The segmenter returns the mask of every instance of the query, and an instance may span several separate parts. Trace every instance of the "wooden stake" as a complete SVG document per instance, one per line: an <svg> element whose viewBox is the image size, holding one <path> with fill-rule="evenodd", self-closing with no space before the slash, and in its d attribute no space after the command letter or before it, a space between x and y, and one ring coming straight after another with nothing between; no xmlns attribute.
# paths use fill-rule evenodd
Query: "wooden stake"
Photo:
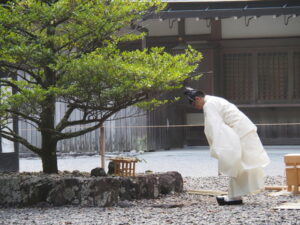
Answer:
<svg viewBox="0 0 300 225"><path fill-rule="evenodd" d="M99 152L101 159L101 169L102 167L105 171L105 130L103 125L101 125L100 130L99 146Z"/></svg>
<svg viewBox="0 0 300 225"><path fill-rule="evenodd" d="M203 195L215 196L222 195L226 195L227 193L228 192L213 190L207 190L202 189L198 190L191 190L187 191L188 194Z"/></svg>
<svg viewBox="0 0 300 225"><path fill-rule="evenodd" d="M286 186L265 186L265 190L276 191L280 191L286 189Z"/></svg>

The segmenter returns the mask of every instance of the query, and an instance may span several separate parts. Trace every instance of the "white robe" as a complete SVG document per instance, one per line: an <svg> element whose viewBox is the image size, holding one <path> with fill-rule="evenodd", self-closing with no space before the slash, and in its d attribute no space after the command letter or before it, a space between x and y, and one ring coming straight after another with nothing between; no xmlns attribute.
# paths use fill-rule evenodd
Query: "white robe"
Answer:
<svg viewBox="0 0 300 225"><path fill-rule="evenodd" d="M212 157L218 159L219 172L232 178L230 181L229 194L231 197L240 196L244 194L250 193L262 188L263 173L262 168L269 164L270 160L265 151L256 132L257 128L249 119L245 114L240 111L237 107L223 98L207 95L206 95L203 109L204 113L205 127L204 131L210 146L210 152Z"/></svg>

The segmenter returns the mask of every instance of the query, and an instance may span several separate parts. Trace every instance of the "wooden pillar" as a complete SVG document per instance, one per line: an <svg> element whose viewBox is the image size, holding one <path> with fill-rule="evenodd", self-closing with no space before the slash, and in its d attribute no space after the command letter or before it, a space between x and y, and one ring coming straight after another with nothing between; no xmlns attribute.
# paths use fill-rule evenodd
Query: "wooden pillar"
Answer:
<svg viewBox="0 0 300 225"><path fill-rule="evenodd" d="M219 20L211 19L211 35L210 39L213 40L218 41L216 40L221 40L222 38L222 33L221 20Z"/></svg>
<svg viewBox="0 0 300 225"><path fill-rule="evenodd" d="M103 125L101 125L100 130L99 146L99 152L101 159L101 168L105 169L105 130Z"/></svg>
<svg viewBox="0 0 300 225"><path fill-rule="evenodd" d="M178 21L178 36L183 37L181 36L185 36L185 19L184 18L180 18L180 21Z"/></svg>
<svg viewBox="0 0 300 225"><path fill-rule="evenodd" d="M223 95L224 93L224 88L223 81L224 77L220 74L222 74L222 57L221 50L219 42L220 41L222 40L222 26L220 18L219 20L211 19L211 31L210 40L215 42L215 46L211 53L212 53L212 66L211 70L213 71L213 74L211 74L212 83L211 90L210 94Z"/></svg>

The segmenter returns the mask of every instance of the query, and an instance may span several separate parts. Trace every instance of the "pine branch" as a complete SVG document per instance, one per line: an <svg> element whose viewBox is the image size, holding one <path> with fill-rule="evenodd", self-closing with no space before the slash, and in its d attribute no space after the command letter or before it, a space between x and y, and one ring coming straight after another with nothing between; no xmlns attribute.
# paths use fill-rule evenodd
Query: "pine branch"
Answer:
<svg viewBox="0 0 300 225"><path fill-rule="evenodd" d="M37 36L22 28L17 26L16 24L10 24L0 23L3 27L16 33L28 38L28 37L36 41L38 40Z"/></svg>
<svg viewBox="0 0 300 225"><path fill-rule="evenodd" d="M16 142L17 142L23 145L35 153L39 155L41 154L41 150L35 146L29 143L27 140L20 136L11 129L7 127L4 128L7 129L11 132L4 131L3 129L0 130L1 136L11 141Z"/></svg>
<svg viewBox="0 0 300 225"><path fill-rule="evenodd" d="M21 113L20 111L14 110L8 110L10 109L6 110L8 112L13 114L17 116L19 116L27 120L29 120L33 122L39 126L41 125L39 124L41 124L39 120L32 117L27 114Z"/></svg>
<svg viewBox="0 0 300 225"><path fill-rule="evenodd" d="M98 120L99 123L98 123L95 125L85 129L79 131L66 133L60 134L60 137L58 137L58 140L68 139L71 138L83 135L84 134L88 133L94 130L99 128L103 123L103 122Z"/></svg>
<svg viewBox="0 0 300 225"><path fill-rule="evenodd" d="M22 63L14 64L16 63L11 63L4 61L0 61L0 68L1 66L13 69L20 70L28 74L34 78L37 82L37 83L41 84L42 82L42 81L36 74L29 70L29 67L26 67L24 63L23 62L21 66L20 64ZM20 76L19 74L16 75Z"/></svg>
<svg viewBox="0 0 300 225"><path fill-rule="evenodd" d="M70 116L74 110L76 108L72 107L69 107L67 111L65 113L63 117L57 125L55 129L58 131L62 131L66 126L66 124Z"/></svg>

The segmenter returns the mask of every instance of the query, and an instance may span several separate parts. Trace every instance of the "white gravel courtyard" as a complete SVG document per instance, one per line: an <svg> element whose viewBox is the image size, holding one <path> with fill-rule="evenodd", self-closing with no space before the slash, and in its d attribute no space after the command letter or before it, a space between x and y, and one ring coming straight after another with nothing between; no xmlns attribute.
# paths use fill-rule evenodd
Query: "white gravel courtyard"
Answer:
<svg viewBox="0 0 300 225"><path fill-rule="evenodd" d="M145 153L137 156L145 161L138 163L137 172L143 172L148 169L157 172L175 170L181 173L184 178L184 192L162 196L158 199L147 199L119 202L116 206L106 208L96 207L65 206L61 207L40 206L21 208L0 208L0 225L8 225L12 224L23 225L134 225L148 224L146 225L165 225L169 224L178 225L257 225L300 225L300 217L299 210L277 210L273 208L287 202L300 202L300 196L286 195L270 196L270 191L263 191L254 195L243 196L244 205L234 206L218 206L214 196L189 194L185 191L204 189L227 191L228 178L223 176L217 176L217 162L209 156L208 147L196 147L182 149ZM271 163L266 169L266 185L283 185L284 179L284 168L283 155L290 153L299 153L300 146L266 146L267 151L271 159ZM76 170L89 172L100 164L100 156L83 156L79 157L68 157L58 158L59 170ZM40 171L42 167L39 158L21 158L20 163L20 171ZM178 205L175 207L163 207L169 205Z"/></svg>
<svg viewBox="0 0 300 225"><path fill-rule="evenodd" d="M188 147L183 149L169 150L164 151L148 152L136 155L142 162L137 163L137 172L142 173L148 170L155 172L177 171L182 174L183 177L189 176L194 177L213 176L217 176L217 160L210 157L209 151L207 146L203 146L199 147ZM285 154L289 154L300 153L300 146L265 146L266 149L271 161L270 165L265 168L266 175L271 176L284 175L284 163L283 159ZM96 155L94 156L62 157L58 158L58 167L60 171L69 170L69 171L78 170L84 172L89 172L94 168L100 166L100 156ZM42 170L41 160L37 158L20 158L20 172L36 172Z"/></svg>

